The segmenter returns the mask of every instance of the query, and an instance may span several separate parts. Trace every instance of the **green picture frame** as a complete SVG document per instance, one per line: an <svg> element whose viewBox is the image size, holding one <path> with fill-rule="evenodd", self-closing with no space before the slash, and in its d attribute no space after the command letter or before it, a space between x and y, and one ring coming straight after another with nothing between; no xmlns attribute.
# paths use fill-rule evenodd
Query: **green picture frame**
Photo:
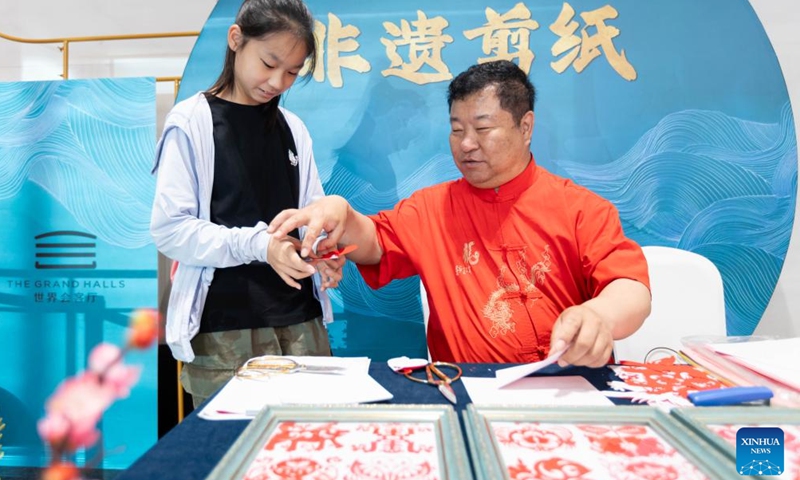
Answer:
<svg viewBox="0 0 800 480"><path fill-rule="evenodd" d="M464 440L456 413L450 405L317 405L315 406L268 406L258 414L238 438L207 478L211 480L225 480L242 479L253 464L260 452L267 447L272 436L284 422L304 422L315 423L322 422L336 426L345 427L347 423L365 423L379 426L385 423L388 427L399 423L430 424L435 436L435 453L438 460L438 477L442 480L469 480L473 478ZM358 455L368 455L367 451Z"/></svg>
<svg viewBox="0 0 800 480"><path fill-rule="evenodd" d="M739 425L771 427L785 427L790 425L800 428L800 409L763 406L728 406L724 407L690 408L672 409L671 414L688 428L705 438L707 442L723 454L735 462L736 458L736 447L712 430L711 425ZM787 471L783 473L793 473L796 479L800 472ZM777 478L766 476L762 478Z"/></svg>
<svg viewBox="0 0 800 480"><path fill-rule="evenodd" d="M472 456L476 480L510 479L509 468L505 463L501 443L497 438L492 423L499 422L562 424L566 426L589 425L602 427L607 426L647 426L681 455L701 473L711 479L740 479L732 460L707 443L704 437L657 408L640 406L588 407L517 407L513 406L479 407L469 405L463 414L470 452ZM589 452L599 458L606 454L599 452Z"/></svg>

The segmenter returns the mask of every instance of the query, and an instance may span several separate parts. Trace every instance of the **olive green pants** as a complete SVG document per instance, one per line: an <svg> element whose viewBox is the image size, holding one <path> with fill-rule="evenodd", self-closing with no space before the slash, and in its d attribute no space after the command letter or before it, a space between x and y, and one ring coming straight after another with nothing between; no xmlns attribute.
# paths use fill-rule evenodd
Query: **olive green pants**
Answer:
<svg viewBox="0 0 800 480"><path fill-rule="evenodd" d="M196 356L193 362L184 364L181 376L181 382L185 390L192 395L193 404L196 408L232 378L235 370L250 358L263 355L330 356L331 352L329 340L322 318L317 318L300 324L284 327L249 329L198 334L191 341L192 348Z"/></svg>

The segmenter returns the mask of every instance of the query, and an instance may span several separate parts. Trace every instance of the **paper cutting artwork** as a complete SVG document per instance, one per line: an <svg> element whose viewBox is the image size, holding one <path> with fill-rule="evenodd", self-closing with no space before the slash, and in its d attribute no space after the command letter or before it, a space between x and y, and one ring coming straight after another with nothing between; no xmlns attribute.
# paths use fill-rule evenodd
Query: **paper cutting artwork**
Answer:
<svg viewBox="0 0 800 480"><path fill-rule="evenodd" d="M783 430L784 434L784 466L786 475L781 475L780 479L787 478L791 480L800 480L800 426L794 425L775 425ZM763 427L769 425L734 425L710 424L706 426L714 433L719 436L735 448L737 432L740 428L747 427Z"/></svg>
<svg viewBox="0 0 800 480"><path fill-rule="evenodd" d="M413 479L432 480L440 478L439 457L434 426L426 423L306 422L282 421L276 428L245 474L245 480L295 479L302 480L366 479L375 480L400 480Z"/></svg>
<svg viewBox="0 0 800 480"><path fill-rule="evenodd" d="M693 464L648 426L640 425L613 425L545 423L493 422L492 428L511 479L554 479L595 478L629 480L639 480L702 479L706 478Z"/></svg>
<svg viewBox="0 0 800 480"><path fill-rule="evenodd" d="M649 363L629 362L610 367L621 380L608 382L612 390L635 393L631 398L645 400L648 404L656 406L662 403L673 406L692 406L687 397L689 392L721 388L726 385L694 366L675 363L674 358L670 357Z"/></svg>

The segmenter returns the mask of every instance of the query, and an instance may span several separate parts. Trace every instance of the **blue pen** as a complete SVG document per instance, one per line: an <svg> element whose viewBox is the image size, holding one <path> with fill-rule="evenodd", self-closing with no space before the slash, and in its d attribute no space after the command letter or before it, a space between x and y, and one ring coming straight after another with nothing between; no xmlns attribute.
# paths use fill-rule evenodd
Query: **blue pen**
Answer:
<svg viewBox="0 0 800 480"><path fill-rule="evenodd" d="M761 386L750 386L746 387L733 387L693 392L688 394L688 399L696 406L717 406L736 405L751 402L767 401L773 397L773 392L768 388Z"/></svg>

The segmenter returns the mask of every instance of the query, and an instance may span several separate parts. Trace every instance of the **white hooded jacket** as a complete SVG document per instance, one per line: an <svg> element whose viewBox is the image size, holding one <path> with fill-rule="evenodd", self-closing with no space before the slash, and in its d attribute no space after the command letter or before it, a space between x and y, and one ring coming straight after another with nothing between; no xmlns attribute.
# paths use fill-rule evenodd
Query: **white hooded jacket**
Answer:
<svg viewBox="0 0 800 480"><path fill-rule="evenodd" d="M154 172L158 172L150 229L158 250L168 257L179 262L173 281L167 315L166 339L173 355L178 361L191 362L195 356L189 341L198 333L206 297L216 268L232 267L256 261L266 262L267 247L271 237L266 231L268 225L262 221L251 227L229 228L210 222L210 207L214 176L214 155L215 151L211 110L203 93L198 93L174 106L167 117L162 136L157 145ZM303 207L324 195L313 155L311 138L305 125L295 114L281 108L297 148L299 175L299 207ZM321 303L325 323L332 321L332 308L327 292L320 292L320 278L318 273L313 276L315 296Z"/></svg>

